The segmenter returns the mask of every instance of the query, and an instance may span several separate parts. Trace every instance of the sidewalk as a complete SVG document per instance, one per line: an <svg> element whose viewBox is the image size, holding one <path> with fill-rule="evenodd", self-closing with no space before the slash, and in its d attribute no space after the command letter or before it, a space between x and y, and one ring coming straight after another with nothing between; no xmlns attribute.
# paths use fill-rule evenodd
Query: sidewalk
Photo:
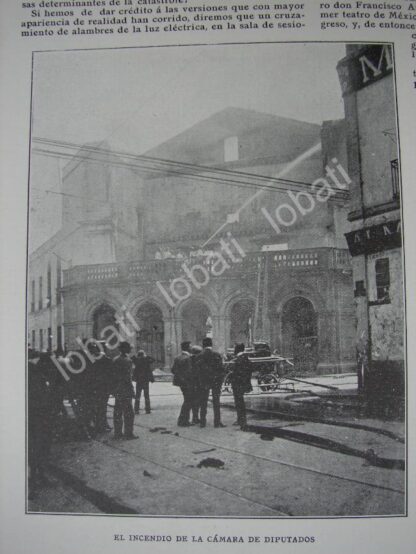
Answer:
<svg viewBox="0 0 416 554"><path fill-rule="evenodd" d="M404 442L405 425L403 420L372 417L366 415L365 405L358 395L357 386L357 379L355 374L340 374L306 378L305 379L316 385L294 382L283 383L282 388L276 391L267 392L259 390L256 379L252 380L253 392L245 395L245 400L248 413L253 417L265 420L286 421L300 421L304 419L321 423L343 424L362 431L367 427L379 430ZM178 394L170 382L156 383L159 394L166 395ZM231 393L223 393L221 397L222 406L234 409L234 401ZM328 386L336 386L338 390L331 390L318 386L322 384Z"/></svg>
<svg viewBox="0 0 416 554"><path fill-rule="evenodd" d="M355 374L340 374L305 378L310 384L288 381L282 385L282 389L275 392L259 392L253 378L253 393L246 395L246 404L248 411L272 419L300 420L305 419L322 423L342 423L358 429L368 427L380 430L395 435L400 439L404 440L404 420L391 418L370 417L367 413L365 401L359 397L357 387L357 378ZM223 395L223 402L231 407L233 403L232 395L229 401ZM336 391L324 387L336 387ZM290 390L293 386L295 390Z"/></svg>

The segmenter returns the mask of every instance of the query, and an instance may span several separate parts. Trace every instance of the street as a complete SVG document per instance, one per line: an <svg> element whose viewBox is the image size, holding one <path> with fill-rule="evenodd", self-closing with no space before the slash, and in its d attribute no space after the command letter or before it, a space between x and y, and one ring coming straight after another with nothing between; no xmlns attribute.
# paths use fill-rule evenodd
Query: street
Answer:
<svg viewBox="0 0 416 554"><path fill-rule="evenodd" d="M179 390L168 382L155 382L151 389L152 413L135 415L135 432L140 439L131 441L115 440L110 432L89 440L68 440L54 443L51 460L52 483L29 502L29 511L84 513L118 513L148 515L218 516L251 517L397 515L405 512L405 488L403 422L353 417L348 411L349 401L343 417L339 406L333 409L327 424L317 419L315 409L312 421L306 418L308 411L303 407L301 412L293 405L316 398L318 387L308 387L309 394L301 393L306 387L297 383L295 392L251 393L247 398L249 432L243 432L233 425L235 418L232 394L223 394L221 398L223 429L213 428L211 406L208 412L208 423L205 429L198 427L180 428L175 425L182 399ZM354 376L338 376L339 389L345 393L354 391ZM320 382L333 383L337 376L316 379ZM112 409L109 405L108 418L112 425ZM62 500L71 491L70 496L74 501Z"/></svg>

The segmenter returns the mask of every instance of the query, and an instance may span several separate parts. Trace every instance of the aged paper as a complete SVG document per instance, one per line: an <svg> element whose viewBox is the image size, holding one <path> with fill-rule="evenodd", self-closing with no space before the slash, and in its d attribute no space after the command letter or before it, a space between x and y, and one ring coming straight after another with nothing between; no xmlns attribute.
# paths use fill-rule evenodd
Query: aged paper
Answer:
<svg viewBox="0 0 416 554"><path fill-rule="evenodd" d="M389 552L395 547L409 553L414 542L413 411L413 233L414 99L416 88L416 2L239 2L188 0L119 0L6 2L0 7L2 273L0 280L2 323L1 545L5 552L115 551L119 549L254 551L287 550Z"/></svg>

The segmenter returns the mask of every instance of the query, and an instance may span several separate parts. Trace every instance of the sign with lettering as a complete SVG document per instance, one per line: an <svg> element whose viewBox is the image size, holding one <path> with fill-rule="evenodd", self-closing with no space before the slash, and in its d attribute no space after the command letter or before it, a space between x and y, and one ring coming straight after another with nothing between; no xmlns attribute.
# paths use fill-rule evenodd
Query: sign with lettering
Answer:
<svg viewBox="0 0 416 554"><path fill-rule="evenodd" d="M364 228L351 232L345 234L351 256L356 256L364 254L370 254L394 248L398 248L402 247L401 220L396 220Z"/></svg>
<svg viewBox="0 0 416 554"><path fill-rule="evenodd" d="M371 45L358 50L340 61L337 67L339 77L343 94L361 89L384 77L392 72L394 64L393 59L392 47L386 43L379 45Z"/></svg>

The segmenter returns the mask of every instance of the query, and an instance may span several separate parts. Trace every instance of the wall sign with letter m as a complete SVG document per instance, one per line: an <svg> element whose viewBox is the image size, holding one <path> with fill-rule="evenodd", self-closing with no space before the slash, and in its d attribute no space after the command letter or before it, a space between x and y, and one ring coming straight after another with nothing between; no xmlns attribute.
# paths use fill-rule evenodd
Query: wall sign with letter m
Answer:
<svg viewBox="0 0 416 554"><path fill-rule="evenodd" d="M340 61L337 67L338 72L343 94L347 94L365 87L386 76L392 72L394 65L392 47L388 44L380 44L376 45L369 45L362 48Z"/></svg>

